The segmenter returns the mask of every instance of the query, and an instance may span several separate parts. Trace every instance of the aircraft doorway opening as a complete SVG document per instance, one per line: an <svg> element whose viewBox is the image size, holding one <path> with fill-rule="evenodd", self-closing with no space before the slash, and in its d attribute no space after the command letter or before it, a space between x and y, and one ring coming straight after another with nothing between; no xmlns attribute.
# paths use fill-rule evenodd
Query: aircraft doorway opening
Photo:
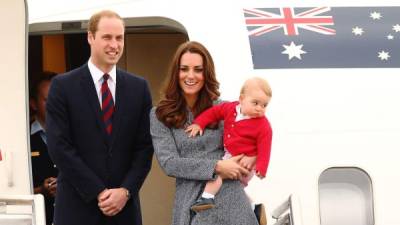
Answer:
<svg viewBox="0 0 400 225"><path fill-rule="evenodd" d="M175 21L164 18L132 18L125 19L126 31L124 53L118 64L119 67L130 72L143 76L148 82L152 91L153 105L159 101L159 95L167 70L170 61L175 51L180 44L188 40L188 36L184 28ZM41 71L49 71L60 73L73 69L87 62L90 54L90 49L87 43L86 28L86 21L81 21L78 26L65 26L69 22L56 23L36 24L30 25L29 46L29 80L30 90ZM154 157L151 171L141 191L141 199L143 222L144 225L150 225L154 224L165 225L169 225L171 220L175 186L174 179L167 177L160 168L156 159ZM69 28L67 30L53 30L48 28L57 27ZM31 115L31 122L34 118L34 111ZM71 22L75 25L78 22Z"/></svg>

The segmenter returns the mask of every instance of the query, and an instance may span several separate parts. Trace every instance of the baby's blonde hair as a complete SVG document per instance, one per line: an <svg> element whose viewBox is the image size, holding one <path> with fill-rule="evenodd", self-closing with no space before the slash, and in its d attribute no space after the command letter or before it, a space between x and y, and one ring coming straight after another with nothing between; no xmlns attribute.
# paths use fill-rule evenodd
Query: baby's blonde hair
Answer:
<svg viewBox="0 0 400 225"><path fill-rule="evenodd" d="M268 97L272 97L272 92L271 88L269 84L266 80L259 77L254 77L247 79L242 86L240 94L243 95L244 95L247 89L256 86L262 90Z"/></svg>

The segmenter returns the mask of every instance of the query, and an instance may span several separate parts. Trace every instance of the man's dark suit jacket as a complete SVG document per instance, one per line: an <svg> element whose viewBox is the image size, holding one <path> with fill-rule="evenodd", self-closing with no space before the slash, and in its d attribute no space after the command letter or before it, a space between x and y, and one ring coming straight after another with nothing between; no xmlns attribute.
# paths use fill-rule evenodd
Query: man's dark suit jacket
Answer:
<svg viewBox="0 0 400 225"><path fill-rule="evenodd" d="M152 106L150 93L146 80L117 69L116 78L115 108L112 134L108 136L105 129L97 93L87 63L81 67L54 78L51 85L47 102L47 111L46 122L49 153L59 170L54 220L56 225L95 225L99 224L142 225L139 197L139 191L151 167L153 150L149 127L149 112ZM122 211L115 216L109 217L104 216L98 206L97 195L107 188L117 188L124 187L130 191L131 197Z"/></svg>
<svg viewBox="0 0 400 225"><path fill-rule="evenodd" d="M45 144L40 135L40 131L30 136L31 157L32 167L33 183L34 187L38 187L43 185L44 180L50 177L57 177L57 170L52 162L48 152L46 142ZM47 225L51 225L53 220L54 204L54 197L51 196L45 193L44 196L45 201L46 223Z"/></svg>

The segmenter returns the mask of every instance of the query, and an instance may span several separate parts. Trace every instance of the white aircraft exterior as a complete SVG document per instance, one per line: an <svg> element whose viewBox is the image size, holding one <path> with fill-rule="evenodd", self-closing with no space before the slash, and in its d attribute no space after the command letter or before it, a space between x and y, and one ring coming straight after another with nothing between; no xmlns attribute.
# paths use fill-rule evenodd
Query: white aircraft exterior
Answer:
<svg viewBox="0 0 400 225"><path fill-rule="evenodd" d="M273 97L266 112L274 131L270 165L265 179L254 178L245 190L253 200L267 205L268 224L315 225L399 225L400 179L399 151L400 147L400 68L254 69L248 31L245 24L244 9L260 8L336 6L400 6L400 2L393 0L367 0L363 1L341 0L313 1L309 0L296 2L288 0L270 1L254 0L244 1L212 0L194 1L172 0L168 1L146 0L107 0L87 1L73 0L65 1L35 0L21 1L0 1L0 26L3 32L0 36L3 52L0 56L0 147L1 151L0 172L0 224L12 224L9 214L15 215L18 207L1 205L5 204L33 202L36 207L33 211L33 219L19 218L21 222L15 220L14 224L43 224L43 208L40 197L32 197L29 140L27 52L32 47L27 45L29 36L43 36L78 34L84 35L88 18L94 13L102 9L110 9L119 13L125 20L127 31L125 55L119 65L129 71L141 74L150 82L154 103L159 99L159 91L170 57L177 45L187 40L199 41L208 48L215 62L218 80L221 84L222 100L237 100L242 82L249 77L258 76L268 80L273 90ZM168 225L171 219L174 187L173 179L166 177L154 160L152 171L141 192L144 221L145 225L159 224ZM394 40L400 45L400 32L393 30ZM399 60L400 52L392 52L392 60ZM44 62L45 69L58 69ZM26 207L21 214L26 214Z"/></svg>

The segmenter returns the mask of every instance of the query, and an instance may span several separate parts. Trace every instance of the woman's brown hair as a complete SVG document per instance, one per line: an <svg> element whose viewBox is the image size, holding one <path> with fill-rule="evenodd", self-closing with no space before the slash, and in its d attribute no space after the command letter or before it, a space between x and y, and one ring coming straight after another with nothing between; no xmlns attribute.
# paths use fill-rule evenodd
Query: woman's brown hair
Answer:
<svg viewBox="0 0 400 225"><path fill-rule="evenodd" d="M198 97L192 109L193 115L196 116L206 109L213 105L213 101L217 100L220 94L219 91L219 84L216 79L214 63L210 54L206 48L200 43L193 41L183 43L179 46L170 64L165 87L162 94L162 98L157 107L156 112L157 117L166 127L183 128L187 120L187 105L180 86L179 82L180 62L182 55L188 52L201 55L203 62L203 67L204 85L199 92Z"/></svg>

